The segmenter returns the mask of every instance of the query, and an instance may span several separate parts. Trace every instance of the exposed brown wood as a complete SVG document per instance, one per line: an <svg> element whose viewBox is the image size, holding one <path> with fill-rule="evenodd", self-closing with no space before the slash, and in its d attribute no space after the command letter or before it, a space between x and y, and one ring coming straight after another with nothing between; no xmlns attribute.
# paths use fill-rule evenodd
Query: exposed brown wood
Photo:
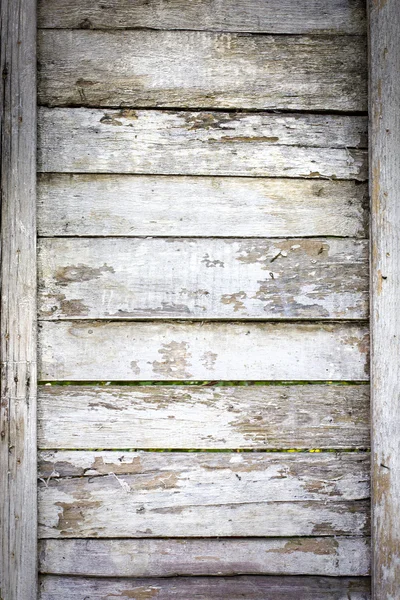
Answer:
<svg viewBox="0 0 400 600"><path fill-rule="evenodd" d="M134 448L221 449L244 448L275 449L308 448L369 448L369 389L367 385L327 385L202 387L192 386L142 386L138 387L116 386L39 386L38 439L39 447L46 449Z"/></svg>
<svg viewBox="0 0 400 600"><path fill-rule="evenodd" d="M281 239L267 240L165 238L161 239L53 239L41 240L39 247L39 317L46 320L69 319L140 319L191 318L214 319L340 319L351 320L368 318L368 242L363 240L333 239Z"/></svg>
<svg viewBox="0 0 400 600"><path fill-rule="evenodd" d="M104 540L54 539L42 540L40 544L40 571L47 574L113 577L170 577L176 575L192 576L197 575L235 575L248 574L350 576L365 576L369 574L370 560L370 538L356 537L317 538L225 539L114 539Z"/></svg>
<svg viewBox="0 0 400 600"><path fill-rule="evenodd" d="M39 103L52 106L127 107L151 107L322 110L362 111L367 109L366 55L366 39L361 36L271 36L178 31L127 31L111 32L46 30L39 33L39 59L40 63L38 93Z"/></svg>
<svg viewBox="0 0 400 600"><path fill-rule="evenodd" d="M369 532L369 455L362 453L197 453L59 451L40 453L39 534L41 538L112 537L233 537L363 535Z"/></svg>
<svg viewBox="0 0 400 600"><path fill-rule="evenodd" d="M121 381L234 380L367 381L369 377L368 362L369 343L367 326L357 324L288 323L178 322L126 322L42 321L39 328L40 356L39 378L43 381Z"/></svg>
<svg viewBox="0 0 400 600"><path fill-rule="evenodd" d="M157 600L170 600L178 598L196 598L196 600L241 600L245 598L249 600L370 600L370 578L354 578L254 576L228 577L169 578L163 579L74 578L68 577L44 576L41 580L39 600L59 600L66 597L70 600L114 600L116 597L121 600L146 600L150 598Z"/></svg>
<svg viewBox="0 0 400 600"><path fill-rule="evenodd" d="M371 160L372 232L371 296L372 362L373 517L373 564L374 580L373 587L376 600L391 600L400 596L400 397L399 391L400 371L400 325L399 310L400 276L399 250L400 246L400 128L399 109L400 87L400 16L399 5L396 0L378 1L369 1L370 13L370 96Z"/></svg>
<svg viewBox="0 0 400 600"><path fill-rule="evenodd" d="M35 221L36 143L36 1L2 0L0 7L0 73L0 170L1 202L0 335L1 385L0 424L0 542L1 596L2 600L37 600L36 534L37 530L36 499L36 337L35 332L36 310L36 225Z"/></svg>
<svg viewBox="0 0 400 600"><path fill-rule="evenodd" d="M353 179L363 181L367 180L366 120L363 116L270 114L139 110L108 110L76 108L42 108L39 112L39 139L38 154L39 172L76 172L154 174L254 176Z"/></svg>
<svg viewBox="0 0 400 600"><path fill-rule="evenodd" d="M105 3L98 0L39 0L39 26L44 28L87 29L149 28L154 29L176 29L281 33L303 33L319 34L329 33L352 34L366 34L365 4L363 0L199 0L188 2L184 0L139 0L116 0Z"/></svg>
<svg viewBox="0 0 400 600"><path fill-rule="evenodd" d="M83 174L79 175L45 173L40 175L38 183L38 234L44 236L174 236L257 237L286 237L335 236L361 238L368 237L368 185L349 181L316 181L301 179L276 179L217 177L102 175Z"/></svg>

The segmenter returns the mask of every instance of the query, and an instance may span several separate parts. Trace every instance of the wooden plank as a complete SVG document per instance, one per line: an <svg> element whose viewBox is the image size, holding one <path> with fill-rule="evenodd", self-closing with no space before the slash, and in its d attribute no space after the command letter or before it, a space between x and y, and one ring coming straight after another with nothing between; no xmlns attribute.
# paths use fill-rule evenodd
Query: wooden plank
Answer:
<svg viewBox="0 0 400 600"><path fill-rule="evenodd" d="M365 2L361 0L253 0L199 0L188 2L181 0L155 0L136 2L129 0L119 0L105 4L97 0L39 0L38 12L39 26L43 28L88 29L117 29L134 28L230 31L262 33L296 33L323 34L330 33L353 34L366 34Z"/></svg>
<svg viewBox="0 0 400 600"><path fill-rule="evenodd" d="M80 386L43 386L39 387L38 439L39 447L51 449L130 448L224 449L241 448L275 449L308 448L369 448L369 390L367 385L317 385L224 387L177 386L104 387Z"/></svg>
<svg viewBox="0 0 400 600"><path fill-rule="evenodd" d="M370 545L369 538L336 537L273 539L162 539L116 539L100 540L52 539L42 540L40 546L40 572L49 574L112 577L170 577L175 575L194 576L217 575L222 576L248 574L348 576L368 576L370 563Z"/></svg>
<svg viewBox="0 0 400 600"><path fill-rule="evenodd" d="M51 109L43 107L39 112L39 146L38 150L39 172L74 172L197 175L223 175L353 179L367 180L366 123L365 117L330 115L283 115L263 113L255 114L240 113L134 110L69 109L65 108Z"/></svg>
<svg viewBox="0 0 400 600"><path fill-rule="evenodd" d="M39 66L38 103L52 106L131 107L223 108L362 111L367 109L367 92L366 39L362 36L275 36L178 31L115 31L111 32L44 30L38 34Z"/></svg>
<svg viewBox="0 0 400 600"><path fill-rule="evenodd" d="M141 600L152 598L159 600L170 600L178 598L196 598L196 600L237 600L245 598L249 600L371 600L369 578L289 577L249 576L235 577L215 577L146 579L90 578L45 576L41 578L40 600L59 600L66 597L70 600L112 600L116 597L122 600L134 599Z"/></svg>
<svg viewBox="0 0 400 600"><path fill-rule="evenodd" d="M41 236L153 236L286 237L319 236L368 237L368 185L349 181L321 181L281 179L190 177L180 176L83 175L45 173L40 175L38 183L38 231Z"/></svg>
<svg viewBox="0 0 400 600"><path fill-rule="evenodd" d="M61 451L40 453L39 538L112 537L232 537L361 535L368 533L369 493L369 455L361 453L325 454L253 453L128 452Z"/></svg>
<svg viewBox="0 0 400 600"><path fill-rule="evenodd" d="M39 315L41 319L158 319L167 318L238 319L242 318L263 319L363 319L368 317L368 242L363 240L329 239L296 239L266 240L161 238L151 239L52 239L41 240L39 247Z"/></svg>
<svg viewBox="0 0 400 600"><path fill-rule="evenodd" d="M368 381L368 329L364 325L267 323L223 323L201 322L184 323L130 322L48 322L39 324L40 356L39 378L43 381L123 381L226 380L288 380L309 381L331 380Z"/></svg>
<svg viewBox="0 0 400 600"><path fill-rule="evenodd" d="M0 73L0 176L1 198L0 237L0 354L1 376L0 429L0 547L1 597L5 600L37 600L37 556L36 447L36 202L35 198L36 176L36 1L2 0L0 6Z"/></svg>
<svg viewBox="0 0 400 600"><path fill-rule="evenodd" d="M373 523L374 535L373 550L374 590L375 598L395 599L400 593L400 524L399 520L400 504L400 413L399 390L400 368L398 358L400 351L400 322L398 310L398 301L400 289L400 268L398 257L400 238L400 211L399 202L400 180L400 125L398 107L400 91L400 48L397 42L400 34L400 16L398 2L393 0L385 2L370 2L370 100L371 139L372 253L371 276L371 328L373 336L372 359L372 378L373 496Z"/></svg>

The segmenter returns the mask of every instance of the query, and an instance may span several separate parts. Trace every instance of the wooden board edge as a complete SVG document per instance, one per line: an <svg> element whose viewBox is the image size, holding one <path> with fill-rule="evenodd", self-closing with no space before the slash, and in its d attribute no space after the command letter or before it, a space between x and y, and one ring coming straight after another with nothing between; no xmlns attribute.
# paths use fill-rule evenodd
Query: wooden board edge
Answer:
<svg viewBox="0 0 400 600"><path fill-rule="evenodd" d="M5 600L35 600L37 596L37 531L36 438L36 128L36 0L2 0L0 11L1 45L0 58L2 77L0 85L2 102L0 111L1 123L0 154L2 203L1 210L1 347L1 390L0 487L2 491L0 506L1 567L2 581L1 597Z"/></svg>
<svg viewBox="0 0 400 600"><path fill-rule="evenodd" d="M398 357L400 350L400 321L396 304L400 289L400 267L398 261L398 250L400 242L400 211L398 199L400 191L400 124L399 120L400 68L400 48L398 41L400 34L400 19L399 6L396 0L369 0L370 124L370 180L371 202L371 319L372 344L371 365L372 447L372 512L373 548L373 596L374 600L398 598L400 593L400 522L398 516L400 508L400 457L399 446L400 424L399 420L400 400L399 388L400 368Z"/></svg>
<svg viewBox="0 0 400 600"><path fill-rule="evenodd" d="M147 539L62 539L47 538L39 541L39 570L40 574L100 577L145 577L267 575L311 575L340 577L369 576L370 567L370 537L338 537L333 538L327 537L286 538L239 538L199 539L159 538Z"/></svg>
<svg viewBox="0 0 400 600"><path fill-rule="evenodd" d="M66 594L70 600L79 600L84 597L91 600L95 598L112 598L117 597L121 600L132 598L152 598L162 600L171 600L177 597L222 600L238 600L244 598L251 600L270 600L274 599L297 600L315 600L323 598L327 600L347 599L352 600L370 600L370 581L368 577L345 577L291 576L270 576L198 577L148 578L101 578L69 577L44 574L41 578L40 600L58 600Z"/></svg>

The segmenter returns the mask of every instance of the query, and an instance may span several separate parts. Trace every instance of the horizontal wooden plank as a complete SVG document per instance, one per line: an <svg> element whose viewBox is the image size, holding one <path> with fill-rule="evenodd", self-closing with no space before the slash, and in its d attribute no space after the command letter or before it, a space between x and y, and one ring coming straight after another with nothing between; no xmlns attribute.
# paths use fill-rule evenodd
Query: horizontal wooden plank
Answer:
<svg viewBox="0 0 400 600"><path fill-rule="evenodd" d="M114 319L169 318L238 319L242 318L263 319L362 319L368 317L368 242L363 240L335 239L258 240L169 238L143 239L73 239L54 238L41 240L39 247L39 316L43 319Z"/></svg>
<svg viewBox="0 0 400 600"><path fill-rule="evenodd" d="M319 537L315 538L276 539L228 539L116 539L100 540L54 539L42 540L39 546L40 572L49 574L112 577L170 577L176 575L225 575L258 574L289 575L362 576L369 575L370 557L370 538Z"/></svg>
<svg viewBox="0 0 400 600"><path fill-rule="evenodd" d="M155 107L323 110L361 111L367 109L367 63L366 40L363 36L274 36L178 31L115 31L111 32L44 30L38 34L39 62L38 103L52 106Z"/></svg>
<svg viewBox="0 0 400 600"><path fill-rule="evenodd" d="M151 598L157 600L170 600L178 598L196 598L196 600L241 600L245 598L249 600L370 600L370 578L289 577L267 576L211 577L151 579L86 578L51 576L42 576L38 600L59 600L64 597L70 600L113 600L117 597L122 600L134 599L143 600Z"/></svg>
<svg viewBox="0 0 400 600"><path fill-rule="evenodd" d="M39 27L44 28L120 29L131 28L208 30L266 33L319 33L366 34L366 9L364 0L199 0L188 2L184 0L148 0L144 1L118 0L105 4L99 0L38 0L38 15Z"/></svg>
<svg viewBox="0 0 400 600"><path fill-rule="evenodd" d="M154 380L159 381L194 380L296 380L300 381L331 380L368 381L368 329L365 325L266 323L228 323L196 322L192 323L122 322L48 322L39 323L39 376L39 380L94 381Z"/></svg>
<svg viewBox="0 0 400 600"><path fill-rule="evenodd" d="M38 231L40 236L174 236L257 237L325 236L368 237L368 196L367 185L350 181L315 181L298 179L222 178L177 176L88 175L42 173L38 182Z"/></svg>
<svg viewBox="0 0 400 600"><path fill-rule="evenodd" d="M213 387L185 386L96 387L88 386L40 386L39 391L38 424L38 447L51 449L130 448L224 449L241 448L275 449L308 448L369 448L369 387L365 385L317 385Z"/></svg>
<svg viewBox="0 0 400 600"><path fill-rule="evenodd" d="M112 537L233 537L356 535L368 533L369 495L369 455L361 453L332 454L246 453L193 453L60 451L40 453L39 538Z"/></svg>
<svg viewBox="0 0 400 600"><path fill-rule="evenodd" d="M366 123L365 117L330 115L299 115L260 113L240 113L134 110L117 110L50 108L42 107L39 113L39 143L38 150L39 172L76 172L154 174L254 176L354 179L367 180Z"/></svg>

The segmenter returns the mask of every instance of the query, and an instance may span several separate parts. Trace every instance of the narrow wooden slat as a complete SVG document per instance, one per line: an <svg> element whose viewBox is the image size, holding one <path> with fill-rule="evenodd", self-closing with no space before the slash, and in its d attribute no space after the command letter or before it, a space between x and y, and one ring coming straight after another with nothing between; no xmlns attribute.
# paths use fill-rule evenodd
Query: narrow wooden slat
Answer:
<svg viewBox="0 0 400 600"><path fill-rule="evenodd" d="M38 233L43 236L171 236L262 237L340 236L345 237L368 237L368 196L367 185L349 181L320 181L281 179L190 177L182 176L81 175L41 173L38 183Z"/></svg>
<svg viewBox="0 0 400 600"><path fill-rule="evenodd" d="M0 412L0 557L1 588L0 595L3 600L37 600L37 585L36 542L37 538L36 465L36 202L35 194L36 176L36 0L0 0L0 179L1 198L0 235L0 365L1 369Z"/></svg>
<svg viewBox="0 0 400 600"><path fill-rule="evenodd" d="M39 26L43 28L63 28L67 29L80 28L106 29L131 28L176 29L253 32L258 33L319 33L364 34L366 30L365 7L363 0L215 0L199 0L188 2L184 0L154 0L146 1L118 0L105 3L98 0L39 0Z"/></svg>
<svg viewBox="0 0 400 600"><path fill-rule="evenodd" d="M206 112L110 110L75 108L43 109L39 110L39 145L38 150L39 170L45 172L79 172L153 174L300 177L309 178L316 177L367 180L366 134L366 122L365 117L329 115L291 115Z"/></svg>
<svg viewBox="0 0 400 600"><path fill-rule="evenodd" d="M39 32L39 59L40 63L38 95L39 103L54 106L160 107L276 109L361 111L367 109L366 58L366 39L360 36L307 37L303 36L271 36L178 31L118 31L111 32L46 30Z"/></svg>
<svg viewBox="0 0 400 600"><path fill-rule="evenodd" d="M157 600L170 600L178 598L196 598L196 600L241 600L245 598L249 600L370 600L370 582L368 578L290 577L247 576L237 577L215 577L148 579L89 578L45 576L41 578L40 600L59 600L64 597L70 600L114 600L116 597L121 600L146 600L150 598Z"/></svg>
<svg viewBox="0 0 400 600"><path fill-rule="evenodd" d="M129 448L197 448L201 449L264 448L369 448L369 390L367 385L327 385L253 386L246 387L148 386L133 387L45 386L39 387L38 439L39 447L52 449Z"/></svg>
<svg viewBox="0 0 400 600"><path fill-rule="evenodd" d="M368 381L368 330L364 325L257 323L206 323L90 322L48 322L40 323L40 360L39 376L40 380L93 381L155 380L160 381L189 380L313 380Z"/></svg>
<svg viewBox="0 0 400 600"><path fill-rule="evenodd" d="M54 539L42 540L40 544L40 572L49 574L112 577L170 577L176 575L226 575L257 574L347 576L365 576L369 574L370 556L370 538L318 537L312 538L278 539L221 539L217 540L197 539L121 539L99 540Z"/></svg>
<svg viewBox="0 0 400 600"><path fill-rule="evenodd" d="M327 239L305 240L258 240L165 238L160 239L43 239L39 246L39 316L43 319L100 319L181 318L233 319L237 318L270 319L294 318L303 319L362 319L368 317L368 242L359 240Z"/></svg>
<svg viewBox="0 0 400 600"><path fill-rule="evenodd" d="M367 454L348 453L340 454L219 453L101 452L60 451L40 453L39 534L40 538L113 537L201 537L345 535L368 534L369 458Z"/></svg>
<svg viewBox="0 0 400 600"><path fill-rule="evenodd" d="M372 505L374 538L373 544L374 598L388 600L400 597L400 409L399 383L400 379L400 321L398 308L400 288L400 265L398 260L400 243L400 131L399 108L400 86L400 16L399 3L395 0L384 2L368 2L370 10L370 70L371 172L371 222L372 245L371 288L372 374L373 501Z"/></svg>

